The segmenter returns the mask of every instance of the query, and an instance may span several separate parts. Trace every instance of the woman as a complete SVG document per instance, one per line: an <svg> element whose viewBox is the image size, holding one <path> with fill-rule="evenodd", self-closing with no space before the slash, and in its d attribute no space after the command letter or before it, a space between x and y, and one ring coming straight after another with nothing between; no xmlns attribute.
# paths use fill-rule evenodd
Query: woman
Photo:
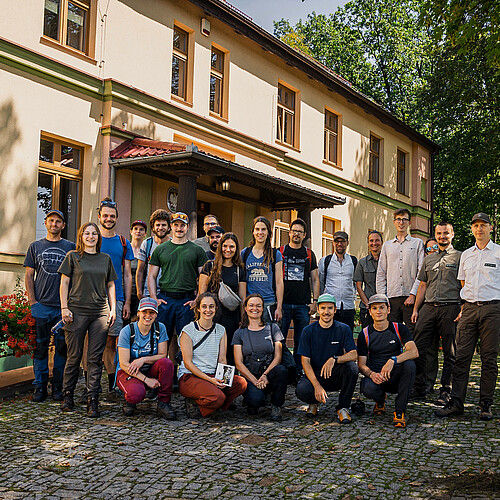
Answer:
<svg viewBox="0 0 500 500"><path fill-rule="evenodd" d="M147 230L147 224L141 220L135 220L131 225L130 233L131 237L130 241L134 255L134 258L131 262L132 280L132 289L130 317L130 321L125 321L126 324L133 320L136 315L139 302L136 285L136 275L138 264L139 250L140 252L141 245L145 238Z"/></svg>
<svg viewBox="0 0 500 500"><path fill-rule="evenodd" d="M180 394L186 398L186 412L189 418L207 417L219 409L224 410L228 408L234 399L245 391L247 385L245 379L239 376L234 376L232 387L225 386L222 380L214 378L218 363L226 364L226 336L224 327L214 322L217 306L215 294L203 293L196 298L194 308L195 320L184 327L179 337L179 342L183 359L178 372Z"/></svg>
<svg viewBox="0 0 500 500"><path fill-rule="evenodd" d="M243 303L246 295L246 278L240 255L239 244L237 237L232 233L225 233L222 237L217 247L214 260L206 263L203 268L199 277L199 287L198 294L200 295L208 291L215 294L219 292L221 282L230 287L233 292L239 296ZM216 320L219 323L225 328L227 340L227 351L226 355L228 364L234 365L234 358L231 346L233 335L239 325L240 317L240 306L233 311L221 304L218 310Z"/></svg>
<svg viewBox="0 0 500 500"><path fill-rule="evenodd" d="M156 300L149 297L141 299L138 309L138 321L131 323L123 328L120 333L117 345L118 349L117 384L124 393L124 400L123 410L125 417L134 415L135 406L145 398L147 389L158 389L158 401L156 411L157 415L168 420L176 420L176 415L170 404L174 370L173 363L167 357L168 338L166 329L163 323L156 322L158 311L158 304Z"/></svg>
<svg viewBox="0 0 500 500"><path fill-rule="evenodd" d="M278 421L282 419L282 407L284 403L288 377L288 370L281 364L282 354L282 346L281 342L284 338L277 324L266 324L263 320L264 299L258 294L251 294L244 300L244 311L242 317L242 327L235 332L233 342L236 367L247 381L247 389L243 396L250 415L256 415L259 408L265 404L266 394L271 393L271 419Z"/></svg>
<svg viewBox="0 0 500 500"><path fill-rule="evenodd" d="M60 294L62 318L65 324L65 336L67 347L67 357L63 380L63 400L61 404L61 411L71 411L74 407L73 397L78 378L85 337L88 331L87 366L87 416L96 418L100 415L98 407L98 395L102 370L102 356L106 344L108 329L116 320L116 299L114 282L117 278L111 259L108 255L100 252L102 238L97 225L90 222L81 226L77 235L76 250L67 254L58 271L61 276Z"/></svg>
<svg viewBox="0 0 500 500"><path fill-rule="evenodd" d="M282 308L284 287L283 282L283 266L281 253L276 249L272 249L272 230L270 221L262 216L254 218L252 229L252 239L249 246L244 249L241 255L245 268L247 279L247 295L257 293L263 297L264 301L264 309L263 318L265 322L280 321L282 317Z"/></svg>
<svg viewBox="0 0 500 500"><path fill-rule="evenodd" d="M439 249L437 241L433 238L427 239L424 245L425 255L427 255L438 252Z"/></svg>

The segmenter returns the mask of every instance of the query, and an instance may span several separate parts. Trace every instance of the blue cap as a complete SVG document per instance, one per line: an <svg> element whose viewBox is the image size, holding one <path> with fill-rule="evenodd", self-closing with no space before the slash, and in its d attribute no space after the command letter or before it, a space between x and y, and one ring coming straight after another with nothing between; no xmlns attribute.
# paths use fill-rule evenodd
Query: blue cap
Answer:
<svg viewBox="0 0 500 500"><path fill-rule="evenodd" d="M63 222L65 222L65 218L63 213L60 211L56 209L52 209L54 210L51 210L46 214L45 219L47 219L50 215L55 214L56 214L60 217Z"/></svg>

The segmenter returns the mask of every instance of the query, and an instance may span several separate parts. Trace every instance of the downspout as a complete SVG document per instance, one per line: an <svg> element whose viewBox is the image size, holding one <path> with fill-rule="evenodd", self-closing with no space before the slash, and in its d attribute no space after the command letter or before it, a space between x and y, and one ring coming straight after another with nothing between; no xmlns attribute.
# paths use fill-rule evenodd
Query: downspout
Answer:
<svg viewBox="0 0 500 500"><path fill-rule="evenodd" d="M115 201L115 197L116 179L116 170L114 166L110 164L110 195L109 195L112 200Z"/></svg>

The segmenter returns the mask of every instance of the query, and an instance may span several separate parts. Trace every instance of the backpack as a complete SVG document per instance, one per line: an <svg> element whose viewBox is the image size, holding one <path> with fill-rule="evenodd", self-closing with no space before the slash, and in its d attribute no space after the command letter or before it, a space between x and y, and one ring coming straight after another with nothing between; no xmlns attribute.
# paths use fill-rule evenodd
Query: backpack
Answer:
<svg viewBox="0 0 500 500"><path fill-rule="evenodd" d="M309 263L309 271L311 270L312 262L312 252L310 248L306 247L305 248L307 253L307 257L306 258ZM285 245L283 245L279 247L279 250L283 257L283 261L285 256L284 255ZM283 277L285 277L285 265L283 265Z"/></svg>
<svg viewBox="0 0 500 500"><path fill-rule="evenodd" d="M327 273L329 265L333 256L333 253L326 256L324 262L324 282L320 282L321 289L323 289L325 285L327 277ZM354 272L357 266L358 260L355 256L351 255L350 255L354 268Z"/></svg>
<svg viewBox="0 0 500 500"><path fill-rule="evenodd" d="M273 275L273 281L272 285L274 293L276 293L275 269L275 267L277 256L278 249L277 248L273 248L273 257L271 261L271 268ZM246 271L246 262L250 253L252 249L252 247L246 247L243 252L243 254L242 258L245 269Z"/></svg>
<svg viewBox="0 0 500 500"><path fill-rule="evenodd" d="M127 242L126 238L122 235L119 235L119 238L123 248L122 263L122 269L125 263L125 259L127 252Z"/></svg>
<svg viewBox="0 0 500 500"><path fill-rule="evenodd" d="M152 236L151 236L146 239L146 261L148 265L151 257L153 243L154 241Z"/></svg>
<svg viewBox="0 0 500 500"><path fill-rule="evenodd" d="M401 352L403 352L404 346L401 336L399 332L399 326L397 322L392 322L392 324L401 344ZM369 326L368 326L363 329L363 333L364 335L367 348L369 355L369 334L368 332Z"/></svg>

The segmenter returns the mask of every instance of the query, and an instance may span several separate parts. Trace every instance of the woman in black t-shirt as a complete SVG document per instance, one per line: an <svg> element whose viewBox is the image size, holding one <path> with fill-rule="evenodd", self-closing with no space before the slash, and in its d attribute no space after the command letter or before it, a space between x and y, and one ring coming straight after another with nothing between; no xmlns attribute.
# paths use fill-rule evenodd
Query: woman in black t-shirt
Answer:
<svg viewBox="0 0 500 500"><path fill-rule="evenodd" d="M238 239L233 233L228 232L223 235L217 247L214 261L208 261L204 266L199 277L199 295L208 291L215 294L218 294L221 282L230 287L233 292L238 295L243 303L246 296L246 275L242 264ZM238 328L240 319L240 307L237 307L233 312L220 303L215 321L225 327L227 338L227 363L234 366L234 360L233 351L231 345L234 332Z"/></svg>

